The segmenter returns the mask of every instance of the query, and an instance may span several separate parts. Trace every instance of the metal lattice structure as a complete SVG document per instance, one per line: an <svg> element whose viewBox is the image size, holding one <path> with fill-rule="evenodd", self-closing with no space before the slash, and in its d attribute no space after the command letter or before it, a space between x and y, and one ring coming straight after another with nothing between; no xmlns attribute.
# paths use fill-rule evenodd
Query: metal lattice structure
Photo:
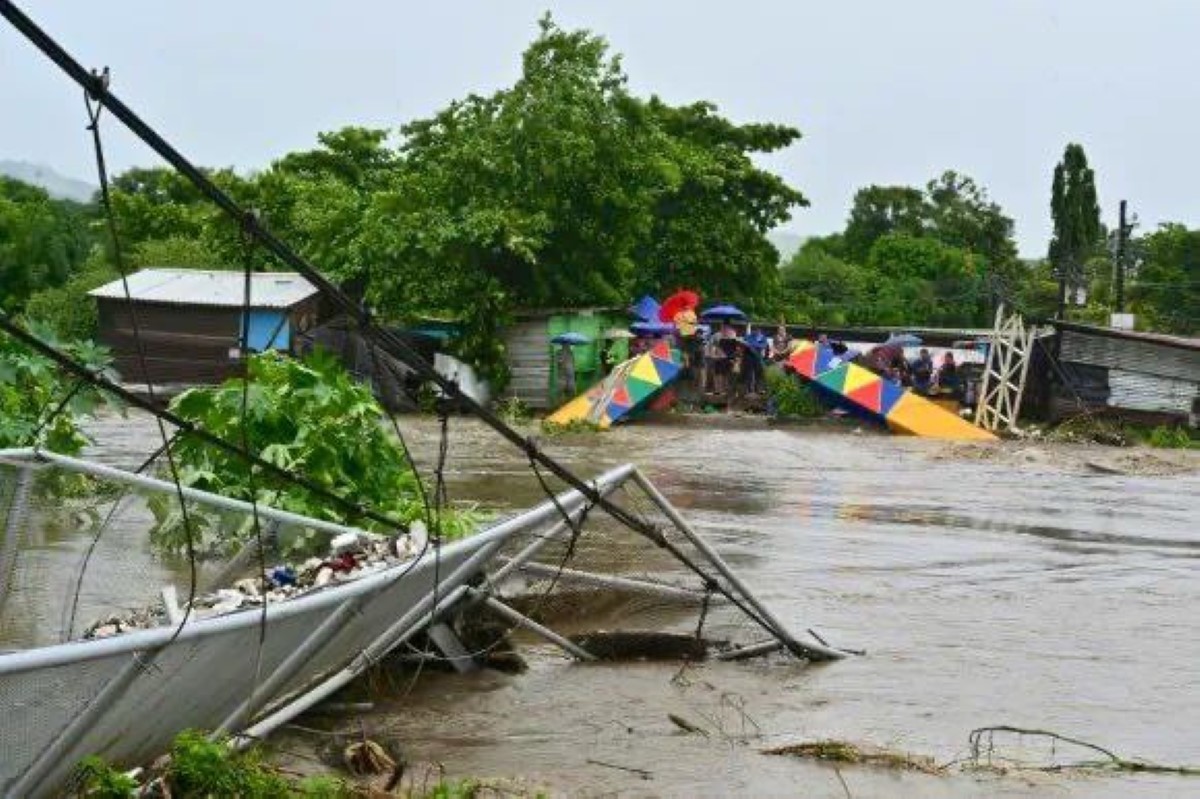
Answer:
<svg viewBox="0 0 1200 799"><path fill-rule="evenodd" d="M1036 333L1033 327L1027 327L1020 313L1005 316L1005 307L997 308L994 328L989 338L989 348L979 392L976 421L979 426L990 431L1011 430L1016 429Z"/></svg>

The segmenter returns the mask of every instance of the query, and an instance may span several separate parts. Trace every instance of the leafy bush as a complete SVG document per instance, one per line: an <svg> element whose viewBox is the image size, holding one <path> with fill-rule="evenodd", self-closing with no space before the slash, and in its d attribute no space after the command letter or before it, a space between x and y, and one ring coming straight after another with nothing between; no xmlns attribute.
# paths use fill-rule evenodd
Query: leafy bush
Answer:
<svg viewBox="0 0 1200 799"><path fill-rule="evenodd" d="M77 795L94 799L127 799L138 787L136 780L97 757L84 758L76 772Z"/></svg>
<svg viewBox="0 0 1200 799"><path fill-rule="evenodd" d="M497 415L509 425L518 425L531 419L533 415L532 409L518 396L510 396L497 401L495 408Z"/></svg>
<svg viewBox="0 0 1200 799"><path fill-rule="evenodd" d="M61 338L71 340L95 339L98 331L98 312L96 302L87 292L118 278L118 274L101 253L95 253L84 263L79 271L71 275L63 284L42 289L30 297L25 305L24 314L26 318L36 320L52 329Z"/></svg>
<svg viewBox="0 0 1200 799"><path fill-rule="evenodd" d="M1181 426L1162 426L1154 427L1149 433L1145 442L1152 447L1160 448L1183 449L1195 447L1197 443L1187 429Z"/></svg>
<svg viewBox="0 0 1200 799"><path fill-rule="evenodd" d="M249 383L246 395L246 438L249 448L264 460L301 475L333 493L405 523L424 518L425 511L416 476L396 437L381 423L382 411L369 388L354 381L334 357L319 351L302 361L271 352L252 356L248 361ZM256 468L252 474L247 461L185 434L175 448L182 484L233 498L251 499L251 486L259 503L299 514L388 533L380 524L353 514L301 486L276 479ZM243 440L242 418L243 380L235 378L218 387L195 388L177 396L170 406L174 412L216 436L240 444ZM248 520L235 529L214 516L195 514L194 543L202 554L224 554L238 549L253 533ZM159 547L172 552L183 552L187 543L176 499L164 494L151 500L157 522L150 536ZM443 513L441 533L450 539L470 532L478 519L468 512ZM281 542L286 552L298 553L310 548L307 538Z"/></svg>
<svg viewBox="0 0 1200 799"><path fill-rule="evenodd" d="M827 409L808 385L804 384L799 378L779 368L768 368L765 373L770 400L776 414L783 417L816 418L825 415Z"/></svg>
<svg viewBox="0 0 1200 799"><path fill-rule="evenodd" d="M77 454L88 441L78 426L79 417L93 413L104 400L102 393L90 386L82 387L73 394L65 410L39 432L41 423L74 388L74 380L62 374L52 362L5 335L0 333L0 448L38 445L63 454ZM90 342L62 343L45 326L31 325L31 331L41 339L63 350L93 370L105 372L111 361L108 350Z"/></svg>
<svg viewBox="0 0 1200 799"><path fill-rule="evenodd" d="M172 745L169 781L173 796L196 797L236 796L245 799L282 799L294 795L286 779L261 765L255 754L240 754L231 749L225 742L211 739L198 731L190 730L179 734Z"/></svg>

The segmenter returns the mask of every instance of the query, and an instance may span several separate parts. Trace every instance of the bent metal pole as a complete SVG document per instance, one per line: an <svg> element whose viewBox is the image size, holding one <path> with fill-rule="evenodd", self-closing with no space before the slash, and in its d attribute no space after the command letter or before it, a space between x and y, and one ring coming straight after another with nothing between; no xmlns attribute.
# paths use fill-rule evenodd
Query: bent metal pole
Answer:
<svg viewBox="0 0 1200 799"><path fill-rule="evenodd" d="M732 570L712 547L690 525L662 493L635 467L632 476L633 480L673 523L682 535L688 539L770 626L768 630L796 656L816 661L834 660L846 657L844 652L816 643L798 641L764 604L759 601L749 588Z"/></svg>

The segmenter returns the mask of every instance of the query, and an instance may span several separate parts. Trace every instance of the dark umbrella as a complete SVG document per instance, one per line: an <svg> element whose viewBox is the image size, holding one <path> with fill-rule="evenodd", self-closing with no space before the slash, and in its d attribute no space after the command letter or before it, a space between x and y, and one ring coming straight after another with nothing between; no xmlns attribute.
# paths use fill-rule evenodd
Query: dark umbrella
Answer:
<svg viewBox="0 0 1200 799"><path fill-rule="evenodd" d="M746 314L734 305L717 305L705 310L701 315L701 319L708 321L730 320L737 319L742 320L746 319Z"/></svg>
<svg viewBox="0 0 1200 799"><path fill-rule="evenodd" d="M672 322L677 314L686 309L694 310L699 306L700 298L696 292L689 290L680 290L666 299L659 308L658 320L662 322Z"/></svg>
<svg viewBox="0 0 1200 799"><path fill-rule="evenodd" d="M556 344L564 344L572 346L590 343L591 339L583 334L575 332L566 332L555 336L551 339L551 343Z"/></svg>

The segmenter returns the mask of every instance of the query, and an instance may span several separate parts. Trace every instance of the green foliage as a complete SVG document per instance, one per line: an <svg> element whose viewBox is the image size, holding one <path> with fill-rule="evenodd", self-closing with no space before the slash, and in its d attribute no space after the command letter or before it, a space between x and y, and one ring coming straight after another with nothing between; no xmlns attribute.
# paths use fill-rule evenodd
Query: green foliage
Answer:
<svg viewBox="0 0 1200 799"><path fill-rule="evenodd" d="M18 310L28 297L39 290L60 285L82 264L92 247L92 233L89 227L91 207L69 201L53 199L42 189L0 175L0 309L10 311Z"/></svg>
<svg viewBox="0 0 1200 799"><path fill-rule="evenodd" d="M1161 425L1152 429L1146 437L1146 442L1149 446L1157 448L1184 449L1200 447L1200 441L1196 440L1187 428L1180 426L1169 426Z"/></svg>
<svg viewBox="0 0 1200 799"><path fill-rule="evenodd" d="M355 381L332 356L318 351L302 361L270 352L250 357L245 430L242 424L243 380L235 378L218 387L194 388L173 399L171 410L212 434L234 443L243 441L264 460L307 477L325 489L406 523L425 518L417 480L400 444L381 422L382 412L369 388ZM385 532L377 522L354 517L305 488L273 479L236 457L185 434L175 448L182 484L210 492L250 500L252 486L257 500L266 505L317 518ZM248 521L237 529L196 513L193 544L202 552L228 553L240 547L253 533ZM187 542L180 512L173 497L165 496L151 502L157 520L150 537L161 549L183 552ZM446 513L442 520L442 535L450 539L466 535L477 521L470 513ZM316 545L310 538L281 541L284 551L303 552Z"/></svg>
<svg viewBox="0 0 1200 799"><path fill-rule="evenodd" d="M948 170L921 189L904 186L869 186L857 192L844 233L807 241L780 272L785 314L815 324L969 326L989 324L996 300L1020 303L1036 273L1016 257L1012 222L972 178Z"/></svg>
<svg viewBox="0 0 1200 799"><path fill-rule="evenodd" d="M467 779L463 780L443 780L429 790L422 799L475 799L479 794L484 785L474 780Z"/></svg>
<svg viewBox="0 0 1200 799"><path fill-rule="evenodd" d="M885 235L896 234L919 236L925 233L928 221L928 210L925 197L919 188L904 186L882 186L872 185L859 190L855 195L844 235L847 256L857 262L863 263L877 240Z"/></svg>
<svg viewBox="0 0 1200 799"><path fill-rule="evenodd" d="M354 790L344 779L328 775L306 777L294 785L296 795L310 799L351 799L358 795Z"/></svg>
<svg viewBox="0 0 1200 799"><path fill-rule="evenodd" d="M596 423L583 419L575 419L564 423L552 422L548 420L543 420L541 426L542 432L551 437L565 435L581 433L597 433L602 432L602 428Z"/></svg>
<svg viewBox="0 0 1200 799"><path fill-rule="evenodd" d="M88 296L88 292L119 277L117 272L100 252L96 251L84 262L79 271L75 273L62 285L43 289L31 296L25 305L24 314L27 319L36 320L50 328L60 338L70 340L82 340L95 339L98 332L98 312L95 300Z"/></svg>
<svg viewBox="0 0 1200 799"><path fill-rule="evenodd" d="M623 305L638 291L666 293L686 284L760 312L778 297L778 254L764 235L805 202L803 195L754 163L755 156L784 149L800 136L797 130L783 125L733 123L704 101L678 107L632 94L620 61L604 39L588 31L560 29L547 15L523 56L517 82L488 96L467 96L431 116L404 124L394 144L388 131L353 126L321 135L316 149L289 154L249 178L218 169L207 174L237 199L260 212L270 227L335 279L360 281L379 316L400 324L427 314L456 319L462 331L451 350L500 390L508 378L500 330L517 308ZM134 169L115 179L113 197L120 228L136 263L148 265L241 265L243 254L236 229L179 177L164 169ZM256 265L273 269L271 261L256 255Z"/></svg>
<svg viewBox="0 0 1200 799"><path fill-rule="evenodd" d="M533 415L532 409L519 397L511 396L502 399L495 405L495 413L509 425L518 425L531 419Z"/></svg>
<svg viewBox="0 0 1200 799"><path fill-rule="evenodd" d="M770 402L775 414L781 417L804 418L818 418L824 416L828 410L820 401L814 392L796 376L781 369L772 367L766 370L765 375Z"/></svg>
<svg viewBox="0 0 1200 799"><path fill-rule="evenodd" d="M71 394L76 382L64 376L51 361L31 351L22 344L0 333L0 448L38 445L63 454L77 454L88 441L78 425L80 417L93 414L104 399L100 392L89 385L75 390L64 411L38 433L38 429L58 404ZM109 353L104 348L89 342L61 342L45 326L33 325L31 331L41 339L68 353L94 371L106 373L110 363Z"/></svg>
<svg viewBox="0 0 1200 799"><path fill-rule="evenodd" d="M84 759L79 765L76 773L77 787L76 795L90 799L128 799L138 787L136 780L97 757L93 756Z"/></svg>
<svg viewBox="0 0 1200 799"><path fill-rule="evenodd" d="M237 753L222 740L211 740L201 732L190 730L179 734L172 745L169 781L173 796L197 798L225 796L243 799L283 799L294 795L286 779L262 765L255 753Z"/></svg>
<svg viewBox="0 0 1200 799"><path fill-rule="evenodd" d="M1135 247L1141 255L1141 263L1128 291L1132 310L1139 316L1139 326L1184 335L1200 335L1200 230L1189 230L1181 224L1165 224L1158 230L1139 239Z"/></svg>
<svg viewBox="0 0 1200 799"><path fill-rule="evenodd" d="M1066 146L1062 160L1056 165L1052 186L1051 209L1053 221L1053 234L1049 248L1049 259L1057 275L1066 277L1072 285L1082 284L1084 263L1101 242L1102 231L1093 171L1088 164L1082 145L1071 143Z"/></svg>

